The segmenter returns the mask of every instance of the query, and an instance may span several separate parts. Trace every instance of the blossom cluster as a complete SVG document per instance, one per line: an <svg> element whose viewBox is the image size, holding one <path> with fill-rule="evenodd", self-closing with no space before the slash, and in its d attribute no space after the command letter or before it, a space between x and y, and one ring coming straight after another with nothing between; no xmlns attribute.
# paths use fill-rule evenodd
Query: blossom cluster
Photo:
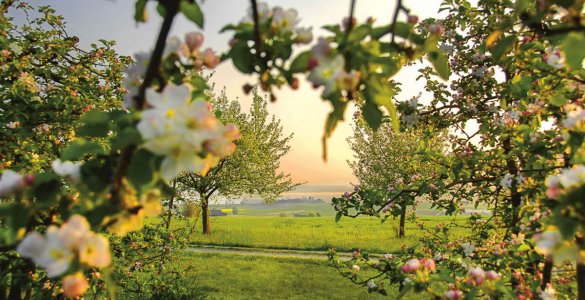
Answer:
<svg viewBox="0 0 585 300"><path fill-rule="evenodd" d="M160 94L155 88L148 89L146 93L146 101L151 106L142 112L142 118L137 127L145 141L143 147L153 153L164 157L160 171L163 179L172 179L184 171L204 174L218 163L220 159L229 155L235 151L235 145L233 141L239 138L239 130L234 124L222 125L213 114L209 103L201 99L192 99L190 86L186 84L180 85L169 83Z"/></svg>
<svg viewBox="0 0 585 300"><path fill-rule="evenodd" d="M345 60L342 55L334 53L332 50L328 40L324 38L320 38L315 46L311 50L311 57L309 61L309 68L310 72L307 79L312 82L314 87L324 86L323 96L326 97L338 90L352 90L356 89L360 81L361 73L354 70L348 73L344 68L345 64Z"/></svg>
<svg viewBox="0 0 585 300"><path fill-rule="evenodd" d="M560 174L554 175L547 178L546 183L547 188L546 193L547 197L551 199L557 199L561 195L571 191L584 185L585 183L585 166L581 165L576 165L571 168L563 169Z"/></svg>
<svg viewBox="0 0 585 300"><path fill-rule="evenodd" d="M73 215L60 227L52 225L48 227L46 233L43 235L35 231L28 233L17 247L17 252L22 256L30 259L45 270L50 278L60 276L70 271L71 267L80 265L91 268L102 268L111 264L111 257L108 240L103 236L91 231L88 221L82 215ZM88 286L87 280L80 271L64 276L63 283L64 294L68 297L74 297L83 294Z"/></svg>
<svg viewBox="0 0 585 300"><path fill-rule="evenodd" d="M175 36L171 37L166 44L164 55L166 57L171 55L175 55L187 62L184 66L188 66L197 71L201 70L204 66L210 69L214 69L221 61L219 56L210 48L202 49L204 38L203 34L196 32L190 32L185 35L184 42ZM135 106L134 102L134 98L137 94L150 61L151 56L151 52L139 52L134 55L135 63L124 70L125 75L123 81L126 92L123 105L127 108L131 108Z"/></svg>
<svg viewBox="0 0 585 300"><path fill-rule="evenodd" d="M257 4L258 14L258 19L259 23L270 22L271 28L274 31L279 31L285 33L290 33L294 34L293 42L303 44L307 44L311 42L313 38L311 28L297 27L300 20L298 17L298 12L294 9L284 9L278 6L272 8L265 2L260 2ZM241 23L253 23L253 12L251 7L247 10L247 15L242 19Z"/></svg>

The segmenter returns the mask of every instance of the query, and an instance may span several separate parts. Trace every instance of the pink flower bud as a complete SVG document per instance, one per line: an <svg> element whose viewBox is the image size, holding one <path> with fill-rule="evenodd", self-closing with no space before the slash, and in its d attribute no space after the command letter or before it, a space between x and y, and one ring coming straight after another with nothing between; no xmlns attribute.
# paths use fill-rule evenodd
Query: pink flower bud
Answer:
<svg viewBox="0 0 585 300"><path fill-rule="evenodd" d="M417 24L419 20L418 16L414 15L409 15L407 19L407 21L408 23L413 25Z"/></svg>
<svg viewBox="0 0 585 300"><path fill-rule="evenodd" d="M312 70L316 67L317 67L319 63L317 59L315 57L311 57L308 64L308 70Z"/></svg>
<svg viewBox="0 0 585 300"><path fill-rule="evenodd" d="M74 274L66 276L63 280L62 286L63 288L63 293L66 297L70 298L74 298L80 296L85 293L88 288L88 283L86 279L81 272L79 272Z"/></svg>
<svg viewBox="0 0 585 300"><path fill-rule="evenodd" d="M402 266L401 270L406 273L410 273L415 272L420 268L421 264L421 262L417 259L410 259L406 264Z"/></svg>
<svg viewBox="0 0 585 300"><path fill-rule="evenodd" d="M491 270L487 272L486 276L488 280L498 280L500 276L499 275L498 273L493 270Z"/></svg>
<svg viewBox="0 0 585 300"><path fill-rule="evenodd" d="M436 272L436 264L434 260L432 259L423 259L423 265L426 270L434 272L435 270Z"/></svg>
<svg viewBox="0 0 585 300"><path fill-rule="evenodd" d="M202 34L198 32L191 32L186 34L185 38L185 42L191 51L195 50L201 47L202 43L203 45L204 38L203 34Z"/></svg>
<svg viewBox="0 0 585 300"><path fill-rule="evenodd" d="M211 69L215 68L220 62L220 58L209 48L207 48L203 53L203 61L204 65Z"/></svg>
<svg viewBox="0 0 585 300"><path fill-rule="evenodd" d="M35 178L35 176L31 174L30 174L26 176L25 175L24 182L26 186L30 186L34 184Z"/></svg>
<svg viewBox="0 0 585 300"><path fill-rule="evenodd" d="M461 291L454 289L455 290L450 290L445 293L445 297L448 299L450 299L457 300L462 298L463 297L463 293Z"/></svg>
<svg viewBox="0 0 585 300"><path fill-rule="evenodd" d="M435 34L439 36L441 36L443 35L445 31L444 27L440 24L435 23L430 25L429 25L428 29L430 33Z"/></svg>

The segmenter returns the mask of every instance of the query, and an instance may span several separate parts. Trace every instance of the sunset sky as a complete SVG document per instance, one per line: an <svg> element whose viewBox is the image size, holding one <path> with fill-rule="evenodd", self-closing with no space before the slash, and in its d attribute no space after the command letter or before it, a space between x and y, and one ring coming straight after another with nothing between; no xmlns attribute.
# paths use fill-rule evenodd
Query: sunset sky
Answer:
<svg viewBox="0 0 585 300"><path fill-rule="evenodd" d="M287 86L277 92L278 101L269 105L269 110L281 119L287 133L294 133L291 152L282 160L282 169L292 174L294 180L298 182L306 182L311 185L348 185L355 180L345 160L352 157L346 139L352 132L348 121L340 124L329 141L329 160L325 163L321 157L321 138L326 115L330 109L329 104L320 100L320 90L315 90L302 78L300 90L292 91ZM154 9L154 2L149 7L149 23L137 25L133 19L134 1L124 0L111 1L105 0L84 0L34 1L30 4L48 4L54 7L58 13L65 17L69 33L79 36L82 47L100 39L115 40L117 44L116 48L122 55L131 55L136 52L152 49L161 21ZM219 34L220 27L228 23L238 23L246 13L250 1L238 0L207 0L202 7L206 17L204 33L206 37L203 47L211 47L218 52L226 52L228 42L231 37L229 33ZM271 6L293 7L298 10L301 21L298 26L313 27L315 37L324 36L325 32L320 27L326 24L339 23L348 14L350 0L299 0L297 1L266 1ZM256 78L243 75L234 70L231 62L225 62L218 67L213 80L218 88L225 88L229 98L238 98L247 109L251 97L243 95L242 87L244 83L256 83ZM378 24L388 23L393 13L394 1L363 0L357 2L355 15L360 22L371 16L376 17ZM400 71L397 79L403 83L403 91L398 100L406 100L422 91L422 84L415 81L416 77L414 69ZM422 19L435 16L441 1L435 0L423 0L421 1L406 1L407 6ZM180 15L173 24L172 35L183 37L186 32L198 30L195 26ZM354 107L346 112L346 120L351 120Z"/></svg>

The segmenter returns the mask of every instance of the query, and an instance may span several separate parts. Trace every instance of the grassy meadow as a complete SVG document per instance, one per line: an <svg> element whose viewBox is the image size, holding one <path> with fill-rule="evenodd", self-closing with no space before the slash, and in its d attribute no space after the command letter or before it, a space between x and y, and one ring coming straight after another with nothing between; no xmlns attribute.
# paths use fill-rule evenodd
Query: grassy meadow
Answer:
<svg viewBox="0 0 585 300"><path fill-rule="evenodd" d="M173 227L193 226L189 240L192 245L210 245L276 249L317 250L325 251L332 248L342 251L352 251L357 248L376 253L395 253L401 251L402 247L417 245L424 232L411 220L406 221L406 238L397 238L398 226L398 219L389 219L384 223L374 217L343 218L336 224L333 209L327 203L288 203L276 205L249 205L215 206L211 209L221 209L229 215L211 218L211 235L201 234L201 224L183 220L174 220ZM203 253L186 251L181 256L180 266L190 266L186 278L188 286L202 292L204 297L212 299L395 299L398 292L396 287L388 287L388 297L368 293L365 287L357 286L341 276L335 269L329 266L326 259L283 257L274 256L226 253ZM440 223L464 222L464 217L457 218L438 216L429 207L421 206L422 215L417 217L417 221L423 223L428 229ZM465 229L454 228L451 234L454 239L465 234ZM237 207L237 215L232 214L232 207ZM416 297L407 295L405 299ZM365 276L368 271L362 270Z"/></svg>
<svg viewBox="0 0 585 300"><path fill-rule="evenodd" d="M327 250L333 247L339 251L351 251L358 248L378 253L396 252L401 250L402 245L411 246L417 244L420 238L424 233L413 222L406 222L406 237L402 239L397 238L398 221L391 219L384 223L376 218L363 217L354 219L348 218L342 218L337 224L333 217L305 217L301 218L283 217L225 216L227 217L212 217L211 222L212 235L203 235L200 231L198 224L190 238L192 244L203 244L263 248L310 250ZM448 222L450 218L440 217L419 217L420 221L430 227L443 222ZM455 238L463 234L462 229L451 232Z"/></svg>
<svg viewBox="0 0 585 300"><path fill-rule="evenodd" d="M183 258L185 263L194 266L187 274L189 278L193 278L192 285L201 291L208 297L214 299L372 299L395 299L398 290L390 287L388 297L368 293L366 288L354 284L339 275L335 269L327 266L326 260L286 258L269 258L256 256L186 253Z"/></svg>
<svg viewBox="0 0 585 300"><path fill-rule="evenodd" d="M406 225L406 238L398 238L398 219L389 218L384 224L379 218L363 216L357 218L343 217L337 224L334 217L335 213L330 205L323 203L303 204L267 205L238 205L238 214L234 215L211 217L211 224L212 235L202 235L200 225L189 222L193 229L189 239L192 244L201 245L213 245L281 249L308 250L327 250L333 247L339 251L352 251L357 248L379 253L399 252L403 246L412 246L417 244L424 233L414 222L407 220ZM417 221L424 224L426 228L432 228L441 223L445 224L451 222L464 222L463 218L424 215L417 217ZM465 234L465 229L459 228L453 228L451 232L452 238L457 238ZM175 221L174 226L186 226L188 222L182 221ZM230 212L229 208L223 207L224 211ZM304 217L294 217L295 213ZM217 206L212 209L223 209ZM308 217L309 213L316 216Z"/></svg>

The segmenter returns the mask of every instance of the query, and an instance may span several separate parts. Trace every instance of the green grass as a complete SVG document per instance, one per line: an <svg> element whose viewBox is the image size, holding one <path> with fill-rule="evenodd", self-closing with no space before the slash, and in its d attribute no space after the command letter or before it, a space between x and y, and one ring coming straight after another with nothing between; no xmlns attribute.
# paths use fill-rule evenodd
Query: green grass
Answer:
<svg viewBox="0 0 585 300"><path fill-rule="evenodd" d="M336 223L333 217L306 217L302 218L284 217L227 216L211 218L211 226L212 232L209 236L201 234L199 223L190 238L190 243L265 248L316 250L326 250L330 248L335 248L339 251L351 251L357 248L379 253L396 252L400 250L403 245L409 246L417 244L424 233L413 223L407 221L406 228L406 237L402 239L397 238L398 220L389 219L386 223L381 223L379 219L371 217L349 218L342 218L340 222ZM420 217L419 220L423 221L429 228L441 223L449 222L452 218L440 217ZM452 230L452 237L456 238L465 234L465 229L457 228Z"/></svg>
<svg viewBox="0 0 585 300"><path fill-rule="evenodd" d="M395 299L397 293L395 288L390 288L388 297L375 294L368 294L366 288L354 284L339 275L334 268L327 266L327 262L323 260L284 258L270 258L255 256L186 253L183 258L185 264L196 266L187 272L187 278L192 278L191 284L205 293L212 299L387 299Z"/></svg>

